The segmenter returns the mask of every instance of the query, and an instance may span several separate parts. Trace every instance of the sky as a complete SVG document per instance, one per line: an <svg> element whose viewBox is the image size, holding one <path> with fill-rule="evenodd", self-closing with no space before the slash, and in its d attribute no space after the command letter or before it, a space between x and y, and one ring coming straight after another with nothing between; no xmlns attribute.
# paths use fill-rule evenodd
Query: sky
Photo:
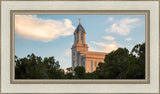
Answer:
<svg viewBox="0 0 160 94"><path fill-rule="evenodd" d="M43 57L41 58L54 56L54 57L58 62L59 60L60 67L64 69L70 67L71 67L71 48L73 44L74 40L74 34L73 36L74 31L78 25L79 23L79 18L81 19L81 23L84 28L86 32L86 42L89 46L89 51L93 51L104 52L108 53L120 47L122 48L126 48L130 51L137 44L145 42L145 15L15 15L15 55L21 58L25 57L29 54L33 53L37 56Z"/></svg>

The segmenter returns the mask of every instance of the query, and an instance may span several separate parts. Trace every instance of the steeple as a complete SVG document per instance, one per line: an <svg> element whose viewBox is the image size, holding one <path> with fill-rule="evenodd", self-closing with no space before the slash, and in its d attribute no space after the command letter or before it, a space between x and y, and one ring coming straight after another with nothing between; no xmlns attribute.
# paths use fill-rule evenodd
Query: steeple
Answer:
<svg viewBox="0 0 160 94"><path fill-rule="evenodd" d="M75 70L73 69L77 66L84 66L85 63L84 60L81 61L82 58L81 55L87 52L88 52L88 45L86 43L85 37L86 35L85 30L81 24L81 19L78 19L77 22L79 20L79 23L77 27L74 32L74 45L73 43L71 50L72 48L72 69ZM74 71L73 72L74 74Z"/></svg>
<svg viewBox="0 0 160 94"><path fill-rule="evenodd" d="M83 31L81 32L86 33L85 30L81 24L81 19L79 19L79 24L76 29L75 32Z"/></svg>
<svg viewBox="0 0 160 94"><path fill-rule="evenodd" d="M74 44L81 44L85 45L86 44L85 40L85 36L86 34L85 30L81 24L81 19L79 19L79 23L76 29L75 28L74 37Z"/></svg>

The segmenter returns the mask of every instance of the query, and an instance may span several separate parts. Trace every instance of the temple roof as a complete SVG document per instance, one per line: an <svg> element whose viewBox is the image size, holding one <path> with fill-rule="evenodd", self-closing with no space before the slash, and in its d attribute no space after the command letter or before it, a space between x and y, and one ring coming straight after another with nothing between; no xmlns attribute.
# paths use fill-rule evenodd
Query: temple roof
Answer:
<svg viewBox="0 0 160 94"><path fill-rule="evenodd" d="M81 31L85 33L86 33L85 30L81 24L80 22L75 31L76 32L77 32Z"/></svg>
<svg viewBox="0 0 160 94"><path fill-rule="evenodd" d="M76 29L75 32L83 31L81 32L86 33L85 30L81 24L81 19L79 19L79 24Z"/></svg>

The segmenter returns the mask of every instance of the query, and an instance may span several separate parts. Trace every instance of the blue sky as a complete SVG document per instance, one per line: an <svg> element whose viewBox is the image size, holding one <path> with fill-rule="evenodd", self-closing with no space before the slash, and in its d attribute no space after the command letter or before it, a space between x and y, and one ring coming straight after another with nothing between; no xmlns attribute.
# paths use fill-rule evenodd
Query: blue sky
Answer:
<svg viewBox="0 0 160 94"><path fill-rule="evenodd" d="M73 43L74 39L73 33L75 29L79 23L79 18L81 19L81 23L84 28L85 28L86 32L86 42L89 46L89 50L92 51L108 52L108 53L113 50L115 50L119 47L125 48L123 47L125 47L130 50L131 50L134 45L145 42L145 15L16 15L15 18L15 55L19 57L20 58L25 57L29 54L33 53L38 56L41 56L42 58L47 57L54 56L56 60L58 60L62 69L63 68L71 67L71 47Z"/></svg>

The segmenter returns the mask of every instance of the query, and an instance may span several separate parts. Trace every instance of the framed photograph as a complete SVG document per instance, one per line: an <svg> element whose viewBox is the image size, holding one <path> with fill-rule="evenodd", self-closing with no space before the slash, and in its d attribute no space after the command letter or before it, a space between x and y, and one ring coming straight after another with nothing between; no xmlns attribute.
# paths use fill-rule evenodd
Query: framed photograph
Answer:
<svg viewBox="0 0 160 94"><path fill-rule="evenodd" d="M160 94L160 74L159 70L160 66L159 61L160 61L159 48L159 1L157 0L128 1L118 0L113 1L111 0L102 0L98 1L94 0L81 1L79 0L75 1L69 0L33 0L29 1L25 0L1 0L1 24L1 50L0 61L1 59L0 68L0 94L11 94L24 93L31 94L36 93L40 94L75 93L93 93L100 94L98 93L113 94L134 94Z"/></svg>

